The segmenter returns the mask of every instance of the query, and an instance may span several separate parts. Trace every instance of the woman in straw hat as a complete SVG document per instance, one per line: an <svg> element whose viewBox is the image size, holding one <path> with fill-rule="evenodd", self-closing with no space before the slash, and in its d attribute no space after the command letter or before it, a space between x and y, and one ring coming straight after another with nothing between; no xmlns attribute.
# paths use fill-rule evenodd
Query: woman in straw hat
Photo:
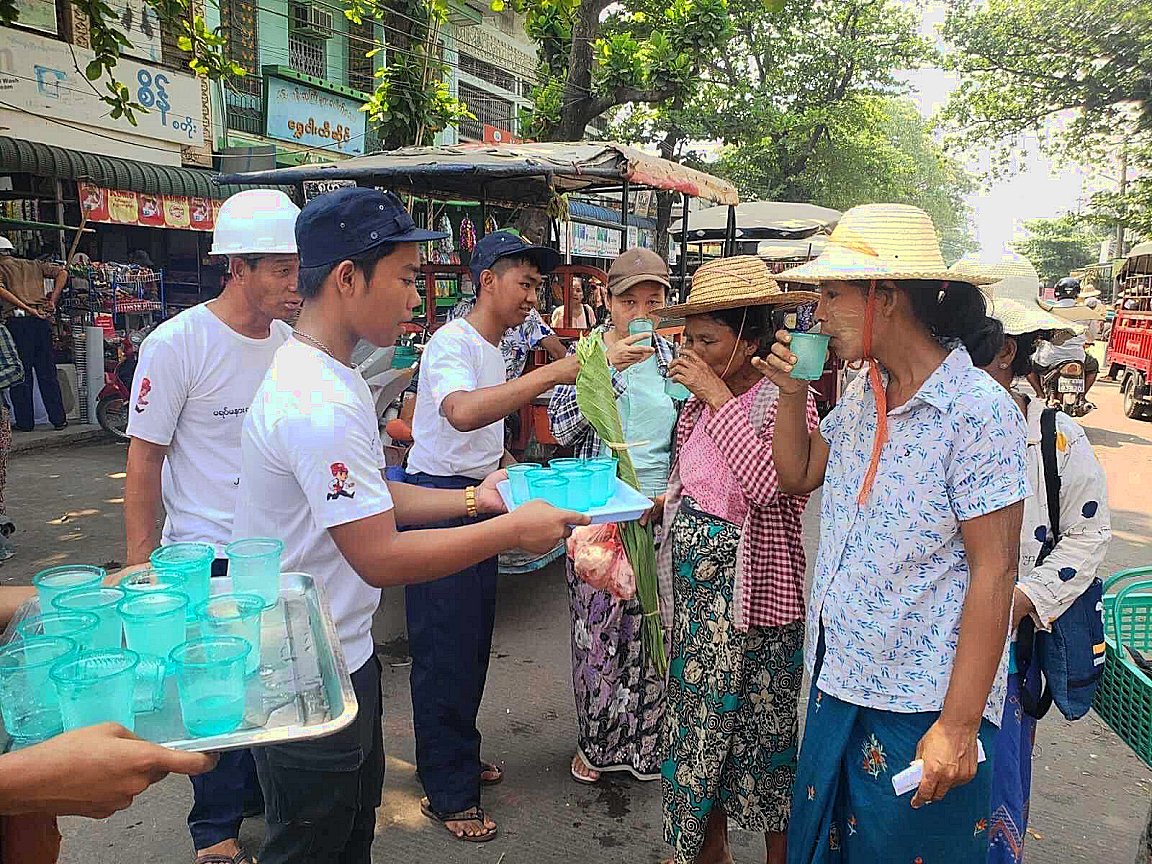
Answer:
<svg viewBox="0 0 1152 864"><path fill-rule="evenodd" d="M1073 325L1031 304L1007 297L993 300L993 317L1000 321L1007 336L1000 352L973 353L973 361L1009 392L1028 424L1028 471L1034 494L1026 500L1020 542L1019 580L1014 591L1007 697L993 760L988 864L1021 864L1027 827L1036 721L1023 710L1021 699L1021 674L1016 665L1016 631L1029 617L1035 627L1027 627L1025 638L1036 629L1049 629L1092 584L1105 557L1111 536L1105 475L1081 426L1065 414L1053 411L1054 427L1044 428L1045 404L1025 389L1013 390L1015 381L1030 374L1034 344ZM1053 536L1041 449L1044 435L1052 435L1059 480L1059 536ZM999 296L1000 284L991 287L994 298Z"/></svg>
<svg viewBox="0 0 1152 864"><path fill-rule="evenodd" d="M978 761L979 743L990 753L1004 705L1007 635L1024 500L1028 497L1025 422L1005 390L972 365L969 351L998 350L1003 335L999 322L987 317L980 277L958 277L945 268L931 220L922 210L904 205L864 205L847 211L818 259L780 275L784 279L821 286L816 318L840 359L869 364L814 433L805 422L806 383L789 377L796 360L782 331L760 370L781 389L773 444L781 489L803 495L822 486L821 537L809 605L806 659L813 680L791 821L788 859L791 864L818 862L982 862L986 856L991 771ZM924 777L912 795L895 795L892 777L919 758Z"/></svg>
<svg viewBox="0 0 1152 864"><path fill-rule="evenodd" d="M566 567L572 623L573 682L578 726L577 748L570 768L573 778L580 783L597 783L602 772L628 772L640 780L658 780L662 751L660 733L664 709L664 678L655 672L641 645L642 612L638 599L622 600L579 579L570 556ZM639 444L630 449L644 493L660 503L666 487L677 407L662 385L674 350L670 342L655 334L628 335L631 321L648 318L664 304L669 285L667 263L653 251L636 247L617 257L608 274L610 321L592 331L605 345L627 440ZM574 385L557 386L548 407L551 430L561 444L572 447L576 457L591 458L611 453L579 410Z"/></svg>
<svg viewBox="0 0 1152 864"><path fill-rule="evenodd" d="M782 293L764 263L756 257L735 257L707 263L696 272L687 303L660 310L661 317L686 318L682 351L669 367L669 377L692 391L677 423L675 461L666 502L665 524L670 526L659 564L662 584L673 586L672 643L666 716L668 751L662 770L665 838L675 849L675 862L731 862L727 828L729 817L744 829L765 833L769 864L782 864L796 760L797 708L802 672L805 561L800 520L808 496L783 495L778 488L771 441L778 389L762 378L751 363L773 334L771 310L818 299L809 292ZM814 400L810 395L801 408L811 429L818 423Z"/></svg>

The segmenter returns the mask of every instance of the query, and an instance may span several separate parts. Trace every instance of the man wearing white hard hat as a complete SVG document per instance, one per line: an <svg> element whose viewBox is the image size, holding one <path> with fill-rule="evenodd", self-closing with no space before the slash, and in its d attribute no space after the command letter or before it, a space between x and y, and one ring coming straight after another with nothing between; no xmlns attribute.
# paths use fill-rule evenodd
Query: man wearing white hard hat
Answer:
<svg viewBox="0 0 1152 864"><path fill-rule="evenodd" d="M144 340L134 378L128 430L130 440L125 491L125 515L128 565L145 563L156 546L187 542L212 544L218 552L212 575L225 575L224 546L230 541L239 481L241 433L246 413L277 349L289 338L292 329L284 322L296 314L302 301L296 291L299 267L294 228L299 209L282 191L248 190L230 197L222 206L216 221L211 254L228 258L226 285L220 297L189 309L162 324ZM199 864L248 864L251 860L236 840L247 800L259 800L254 764L248 751L223 753L218 768L193 780L195 802L188 821ZM162 504L166 516L161 537L156 536Z"/></svg>

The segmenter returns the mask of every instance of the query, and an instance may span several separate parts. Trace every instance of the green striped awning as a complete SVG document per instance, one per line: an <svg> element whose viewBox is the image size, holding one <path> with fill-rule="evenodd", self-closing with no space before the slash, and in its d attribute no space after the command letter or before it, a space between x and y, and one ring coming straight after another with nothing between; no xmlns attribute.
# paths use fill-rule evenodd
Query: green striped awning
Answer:
<svg viewBox="0 0 1152 864"><path fill-rule="evenodd" d="M121 158L72 150L33 141L0 136L0 173L22 173L91 183L104 188L155 194L223 199L248 187L216 184L212 178L220 172L210 170L158 165ZM283 189L291 195L290 187Z"/></svg>

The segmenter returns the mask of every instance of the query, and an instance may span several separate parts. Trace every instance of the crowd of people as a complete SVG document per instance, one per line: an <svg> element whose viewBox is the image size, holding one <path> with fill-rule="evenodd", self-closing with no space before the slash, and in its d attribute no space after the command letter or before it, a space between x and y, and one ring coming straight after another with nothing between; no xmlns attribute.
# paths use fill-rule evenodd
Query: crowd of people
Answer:
<svg viewBox="0 0 1152 864"><path fill-rule="evenodd" d="M946 268L930 218L912 206L866 205L847 211L819 257L775 278L759 258L738 256L702 264L683 303L668 306L669 270L660 255L638 248L619 255L590 303L574 290L556 325L582 324L604 346L626 443L603 441L579 408L575 348L547 347L554 360L524 374L527 349L556 338L539 317L537 296L561 258L507 230L483 237L470 259L475 298L432 335L420 363L411 452L401 481L387 480L375 404L349 359L360 341L388 346L416 307L421 245L442 236L417 227L397 197L371 189L335 190L297 209L283 193L256 189L229 198L217 219L212 253L227 256L229 279L220 297L168 320L145 340L136 374L125 497L128 563L143 563L156 545L190 540L217 548L216 576L227 574L223 548L234 536L282 538L285 570L310 572L326 591L360 708L354 724L326 738L210 757L168 752L109 727L81 730L0 759L0 814L107 814L170 770L194 776L189 828L197 864L253 864L238 838L244 816L261 811L267 826L262 864L369 863L384 779L380 675L370 629L383 587L405 585L420 811L460 842L490 842L501 830L482 802L483 787L504 781L504 770L483 757L477 718L485 687L497 599L497 554L510 549L547 553L589 518L533 500L508 513L495 487L508 463L504 419L547 392L553 435L582 459L628 445L657 539L659 613L585 583L567 560L576 733L571 778L587 785L614 771L662 786L663 832L676 864L730 863L729 825L764 834L767 864L855 862L1020 862L1026 834L1034 721L1021 701L1029 634L1050 629L1091 584L1111 537L1104 475L1078 424L1046 410L1025 383L1038 340L1067 325L1038 308L997 298L992 278ZM797 378L788 316L817 323L836 359L864 368L821 420L808 381ZM819 547L809 590L800 516L815 491L821 490ZM670 664L659 674L640 637L644 614L660 614ZM637 319L684 321L679 346L659 334L629 332ZM923 776L908 795L897 792L892 778L915 763ZM78 788L77 777L105 769L117 790ZM55 771L76 774L48 799L27 784L52 784ZM803 742L798 721L804 678L810 680Z"/></svg>

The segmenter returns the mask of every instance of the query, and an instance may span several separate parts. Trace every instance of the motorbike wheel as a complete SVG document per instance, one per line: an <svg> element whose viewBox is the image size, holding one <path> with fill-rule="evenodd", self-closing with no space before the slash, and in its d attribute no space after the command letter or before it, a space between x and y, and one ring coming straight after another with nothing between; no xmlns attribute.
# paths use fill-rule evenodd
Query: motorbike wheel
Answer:
<svg viewBox="0 0 1152 864"><path fill-rule="evenodd" d="M129 405L121 396L113 395L100 399L97 406L97 417L100 427L119 440L128 441L127 429L129 414Z"/></svg>
<svg viewBox="0 0 1152 864"><path fill-rule="evenodd" d="M1146 388L1143 376L1139 373L1131 373L1126 380L1126 385L1123 390L1123 413L1130 419L1145 419L1149 410L1139 397L1143 396Z"/></svg>

